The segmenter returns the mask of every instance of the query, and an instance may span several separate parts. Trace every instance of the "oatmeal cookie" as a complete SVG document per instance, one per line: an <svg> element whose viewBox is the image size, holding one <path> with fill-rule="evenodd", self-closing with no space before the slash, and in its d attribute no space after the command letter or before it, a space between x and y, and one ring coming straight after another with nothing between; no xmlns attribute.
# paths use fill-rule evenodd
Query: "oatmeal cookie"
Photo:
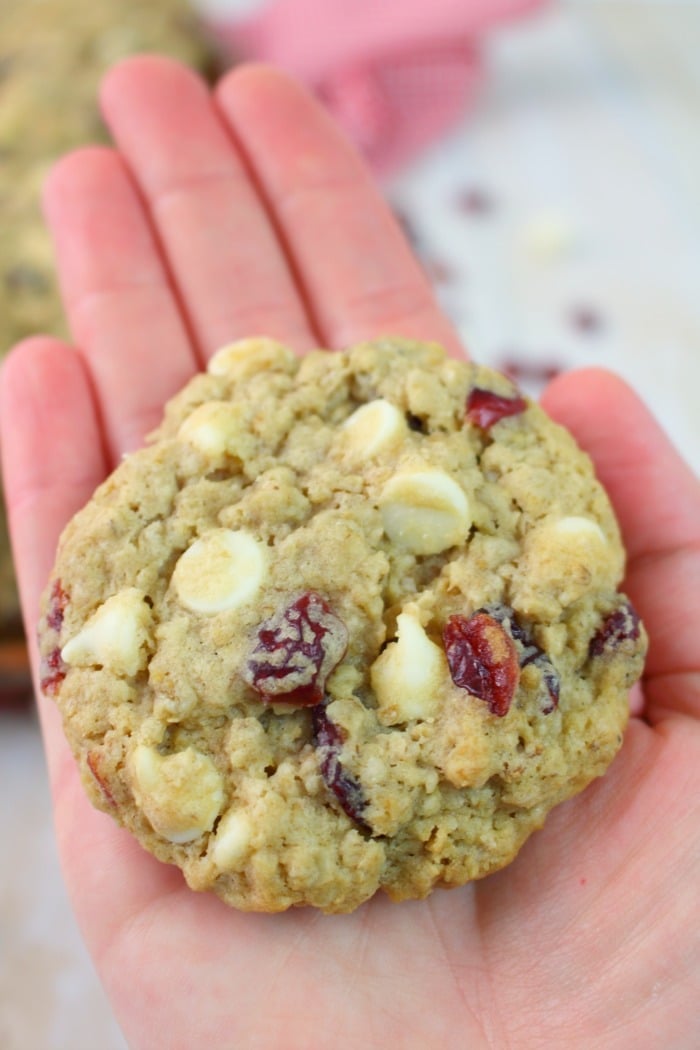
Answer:
<svg viewBox="0 0 700 1050"><path fill-rule="evenodd" d="M458 886L507 865L550 810L604 772L620 745L628 714L628 690L641 673L646 641L640 620L619 588L625 557L613 512L587 457L568 434L496 372L448 358L438 345L387 339L298 359L283 345L262 337L229 345L167 406L164 421L144 449L127 457L64 531L40 626L44 691L56 699L89 796L161 860L180 865L191 888L213 891L236 908L271 912L308 904L332 913L352 910L381 888L396 900L424 896L437 886Z"/></svg>

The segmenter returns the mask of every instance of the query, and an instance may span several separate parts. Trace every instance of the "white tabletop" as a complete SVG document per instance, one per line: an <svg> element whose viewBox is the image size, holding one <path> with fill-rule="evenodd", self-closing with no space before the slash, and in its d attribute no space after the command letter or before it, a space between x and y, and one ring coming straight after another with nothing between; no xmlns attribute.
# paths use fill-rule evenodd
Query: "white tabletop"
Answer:
<svg viewBox="0 0 700 1050"><path fill-rule="evenodd" d="M443 305L456 323L474 358L498 367L516 364L529 392L538 393L547 372L597 364L619 372L638 390L696 470L700 463L700 253L700 61L700 3L571 0L493 36L486 52L487 78L472 110L459 130L390 185L390 196L413 230L419 252L434 276Z"/></svg>
<svg viewBox="0 0 700 1050"><path fill-rule="evenodd" d="M700 108L700 5L696 3L569 0L537 18L502 31L490 41L487 57L488 79L464 125L386 189L412 227L421 256L433 274L444 306L455 320L474 356L496 366L515 361L530 391L538 391L547 370L599 363L622 373L648 401L691 463L700 466L700 429L695 402L700 392L700 146L697 131ZM5 1050L122 1050L124 1045L82 946L64 892L56 858L41 749L34 723L28 716L0 716L0 835L3 849L0 871L0 1045Z"/></svg>

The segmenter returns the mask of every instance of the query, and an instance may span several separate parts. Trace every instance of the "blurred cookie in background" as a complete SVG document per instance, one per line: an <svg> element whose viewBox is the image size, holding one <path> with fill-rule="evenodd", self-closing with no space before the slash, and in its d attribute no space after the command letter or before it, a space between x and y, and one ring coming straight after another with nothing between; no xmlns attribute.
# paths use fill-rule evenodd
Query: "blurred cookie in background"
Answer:
<svg viewBox="0 0 700 1050"><path fill-rule="evenodd" d="M102 74L115 62L136 52L158 52L175 57L211 77L216 73L212 53L195 14L185 0L37 0L0 0L0 220L3 232L0 242L0 356L4 356L16 342L37 332L65 336L67 332L56 281L51 246L40 210L40 189L49 167L59 156L81 145L108 140L98 112L97 91ZM0 707L16 702L19 695L30 694L18 601L3 508L0 523Z"/></svg>

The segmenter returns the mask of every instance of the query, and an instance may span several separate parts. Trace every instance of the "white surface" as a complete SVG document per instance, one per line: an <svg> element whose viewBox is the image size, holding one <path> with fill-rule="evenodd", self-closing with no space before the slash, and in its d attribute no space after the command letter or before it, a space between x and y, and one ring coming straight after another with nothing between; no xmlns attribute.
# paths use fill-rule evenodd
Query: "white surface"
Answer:
<svg viewBox="0 0 700 1050"><path fill-rule="evenodd" d="M393 184L390 195L412 218L423 257L440 278L440 294L476 357L495 363L515 353L524 361L550 360L563 364L604 364L622 372L651 404L696 469L700 463L700 437L695 404L700 388L700 146L697 131L700 114L700 7L694 3L595 3L579 0L499 35L489 48L490 79L463 128ZM35 725L28 717L0 715L0 1047L4 1050L121 1050L124 1046L75 928L57 865L42 756ZM494 197L494 210L483 216L454 210L453 194L463 188L480 187ZM570 308L589 305L605 320L598 334L576 332L567 320Z"/></svg>
<svg viewBox="0 0 700 1050"><path fill-rule="evenodd" d="M416 233L419 253L436 276L441 300L476 359L499 366L514 356L525 364L548 363L565 368L600 364L621 373L642 395L696 469L700 466L700 427L696 405L700 389L700 111L700 4L628 2L567 3L493 37L487 51L488 79L464 127L393 183L389 193ZM454 205L460 193L472 188L488 195L494 205L488 214L464 214ZM570 322L571 311L591 308L602 322L599 332L581 332Z"/></svg>

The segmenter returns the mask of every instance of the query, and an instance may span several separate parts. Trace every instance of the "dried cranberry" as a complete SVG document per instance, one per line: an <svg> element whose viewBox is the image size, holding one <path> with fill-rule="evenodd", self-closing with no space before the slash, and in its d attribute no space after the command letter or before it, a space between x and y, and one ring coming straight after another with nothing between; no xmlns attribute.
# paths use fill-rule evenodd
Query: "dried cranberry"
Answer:
<svg viewBox="0 0 700 1050"><path fill-rule="evenodd" d="M533 383L541 385L547 384L563 372L564 366L554 361L540 360L529 360L517 357L508 357L499 362L499 369L514 382Z"/></svg>
<svg viewBox="0 0 700 1050"><path fill-rule="evenodd" d="M333 794L348 817L364 830L371 832L371 828L364 819L362 815L367 803L360 783L344 769L340 759L340 752L345 739L345 731L328 717L325 703L315 707L312 713L314 744L320 753L320 767L322 776L326 785Z"/></svg>
<svg viewBox="0 0 700 1050"><path fill-rule="evenodd" d="M257 644L251 654L244 675L246 682L254 688L265 701L305 706L318 704L323 698L326 679L343 657L347 648L348 634L345 625L333 612L325 599L315 592L310 591L303 594L260 626L257 637Z"/></svg>
<svg viewBox="0 0 700 1050"><path fill-rule="evenodd" d="M65 611L68 601L68 595L63 589L61 581L57 579L53 583L49 599L48 610L46 616L46 622L48 627L58 633L62 628Z"/></svg>
<svg viewBox="0 0 700 1050"><path fill-rule="evenodd" d="M458 614L451 616L445 625L443 637L450 673L455 684L486 702L492 714L502 717L507 714L518 686L520 670L517 651L512 638L497 620L484 611L478 611L468 618Z"/></svg>
<svg viewBox="0 0 700 1050"><path fill-rule="evenodd" d="M542 680L547 691L547 696L542 698L541 707L542 714L550 714L558 707L560 695L560 679L558 674L554 669L548 657L542 652L542 655L533 661L542 671Z"/></svg>
<svg viewBox="0 0 700 1050"><path fill-rule="evenodd" d="M42 658L40 686L43 693L49 696L54 696L57 692L66 675L66 666L63 661L61 656L61 652L59 648L53 648L48 655Z"/></svg>
<svg viewBox="0 0 700 1050"><path fill-rule="evenodd" d="M629 601L625 599L620 606L607 616L589 644L589 657L596 657L613 652L627 643L634 643L640 638L640 619L636 611Z"/></svg>
<svg viewBox="0 0 700 1050"><path fill-rule="evenodd" d="M519 662L521 669L530 664L537 666L541 670L543 684L546 690L547 695L541 698L541 709L543 714L549 714L558 706L560 694L560 678L546 653L533 642L529 633L518 621L512 608L501 604L489 606L482 610L492 616L507 629L513 638L520 646Z"/></svg>
<svg viewBox="0 0 700 1050"><path fill-rule="evenodd" d="M604 327L603 318L595 309L589 306L583 305L573 309L570 314L570 323L578 332L586 336L594 336L600 333Z"/></svg>
<svg viewBox="0 0 700 1050"><path fill-rule="evenodd" d="M478 387L473 387L468 396L466 407L466 418L482 430L488 430L496 423L503 419L523 412L527 406L526 400L519 395L511 397L496 394L492 391Z"/></svg>
<svg viewBox="0 0 700 1050"><path fill-rule="evenodd" d="M97 752L92 751L87 753L86 761L89 769L100 789L100 790L106 801L111 806L115 806L116 802L105 780L101 773L99 763L99 756Z"/></svg>
<svg viewBox="0 0 700 1050"><path fill-rule="evenodd" d="M521 666L530 662L530 657L540 651L532 642L529 634L517 619L512 608L500 603L495 603L476 610L490 615L507 629L513 639L519 642L523 648L523 652L520 658Z"/></svg>
<svg viewBox="0 0 700 1050"><path fill-rule="evenodd" d="M495 201L491 194L486 190L478 186L465 187L457 196L455 202L459 211L471 216L483 217L491 214L495 207Z"/></svg>

